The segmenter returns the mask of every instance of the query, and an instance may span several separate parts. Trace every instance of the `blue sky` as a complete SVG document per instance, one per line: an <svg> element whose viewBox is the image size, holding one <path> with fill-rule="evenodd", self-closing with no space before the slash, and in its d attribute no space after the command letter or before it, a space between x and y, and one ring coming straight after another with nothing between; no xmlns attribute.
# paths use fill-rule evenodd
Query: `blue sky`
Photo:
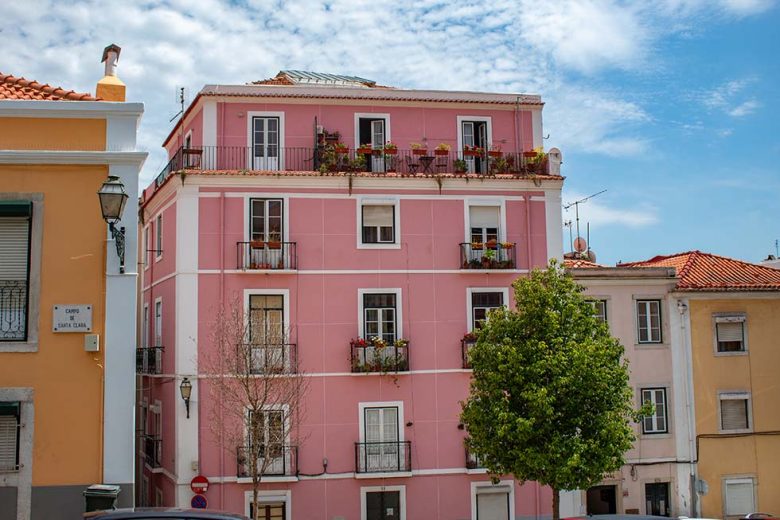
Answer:
<svg viewBox="0 0 780 520"><path fill-rule="evenodd" d="M176 112L175 87L187 86L191 98L205 83L241 83L266 78L285 68L358 75L400 87L539 93L546 102L544 119L547 147L558 146L564 154L564 203L606 189L606 193L580 206L581 223L591 223L591 244L601 262L610 264L695 248L756 262L774 250L774 240L780 237L777 216L780 212L780 58L780 11L776 0L657 0L637 3L617 0L493 0L489 2L448 2L437 0L222 1L218 0L74 1L34 0L23 2L0 2L0 32L3 43L0 71L89 92L103 71L99 62L103 47L112 41L123 47L117 74L128 84L130 100L145 102L146 109L138 146L151 152L140 181L145 187L166 161L159 145L171 127L168 121ZM572 210L563 219L575 218Z"/></svg>

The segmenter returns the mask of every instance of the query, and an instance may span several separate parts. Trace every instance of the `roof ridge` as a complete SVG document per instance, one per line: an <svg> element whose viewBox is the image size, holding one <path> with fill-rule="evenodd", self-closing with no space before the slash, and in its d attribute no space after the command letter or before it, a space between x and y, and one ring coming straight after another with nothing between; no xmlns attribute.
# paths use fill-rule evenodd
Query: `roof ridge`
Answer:
<svg viewBox="0 0 780 520"><path fill-rule="evenodd" d="M49 85L48 83L41 83L36 80L29 80L22 76L18 78L12 74L5 74L0 71L0 99L25 100L58 100L81 101L100 101L101 99L93 96L89 93L82 93L71 90L67 90L61 87Z"/></svg>

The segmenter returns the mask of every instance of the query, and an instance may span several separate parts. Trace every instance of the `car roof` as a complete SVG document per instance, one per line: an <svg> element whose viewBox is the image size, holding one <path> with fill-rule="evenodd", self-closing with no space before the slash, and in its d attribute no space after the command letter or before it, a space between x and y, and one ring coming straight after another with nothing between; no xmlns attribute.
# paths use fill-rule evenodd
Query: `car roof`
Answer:
<svg viewBox="0 0 780 520"><path fill-rule="evenodd" d="M119 520L122 519L153 518L157 519L170 518L182 518L202 520L248 520L243 516L238 514L221 511L202 509L162 508L129 508L115 510L97 511L85 514L84 517L92 520L103 519Z"/></svg>

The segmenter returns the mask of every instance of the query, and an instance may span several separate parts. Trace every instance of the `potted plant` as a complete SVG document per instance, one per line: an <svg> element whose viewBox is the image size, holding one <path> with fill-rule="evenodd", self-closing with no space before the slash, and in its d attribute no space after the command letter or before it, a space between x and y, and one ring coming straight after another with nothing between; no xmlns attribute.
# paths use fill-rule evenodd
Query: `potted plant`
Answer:
<svg viewBox="0 0 780 520"><path fill-rule="evenodd" d="M491 157L501 157L503 154L501 150L501 146L499 145L491 145L488 154Z"/></svg>
<svg viewBox="0 0 780 520"><path fill-rule="evenodd" d="M506 250L513 249L515 244L510 242L501 242L500 244L501 248Z"/></svg>
<svg viewBox="0 0 780 520"><path fill-rule="evenodd" d="M264 241L260 240L251 240L250 244L251 248L256 249L260 249L264 248Z"/></svg>
<svg viewBox="0 0 780 520"><path fill-rule="evenodd" d="M444 156L448 155L451 149L450 145L446 143L439 143L434 150L434 154L438 156Z"/></svg>
<svg viewBox="0 0 780 520"><path fill-rule="evenodd" d="M495 250L497 247L497 242L495 239L491 239L484 245L489 249Z"/></svg>
<svg viewBox="0 0 780 520"><path fill-rule="evenodd" d="M358 155L359 154L371 154L373 151L372 145L369 143L365 143L367 144L361 144L357 150Z"/></svg>
<svg viewBox="0 0 780 520"><path fill-rule="evenodd" d="M526 158L535 158L537 154L537 152L533 150L529 150L531 151L524 151L522 155Z"/></svg>
<svg viewBox="0 0 780 520"><path fill-rule="evenodd" d="M346 144L339 142L338 142L333 145L334 147L335 152L339 154L344 154L348 153L349 149Z"/></svg>
<svg viewBox="0 0 780 520"><path fill-rule="evenodd" d="M482 265L479 259L473 258L468 263L468 268L473 269L479 269Z"/></svg>
<svg viewBox="0 0 780 520"><path fill-rule="evenodd" d="M427 145L422 144L414 142L415 143L410 143L410 147L413 155L417 155L422 156L427 155Z"/></svg>
<svg viewBox="0 0 780 520"><path fill-rule="evenodd" d="M466 145L463 151L463 155L469 157L475 157L479 156L483 154L483 149L479 147L475 146Z"/></svg>
<svg viewBox="0 0 780 520"><path fill-rule="evenodd" d="M469 332L463 335L463 341L467 342L468 343L475 342L477 339L477 334L474 332Z"/></svg>
<svg viewBox="0 0 780 520"><path fill-rule="evenodd" d="M384 151L386 155L396 155L398 151L397 145L393 143L389 140L384 146Z"/></svg>
<svg viewBox="0 0 780 520"><path fill-rule="evenodd" d="M472 242L471 245L472 250L482 250L484 245L482 242Z"/></svg>
<svg viewBox="0 0 780 520"><path fill-rule="evenodd" d="M484 253L482 257L482 267L485 269L490 269L494 262L496 253L495 250L487 249Z"/></svg>
<svg viewBox="0 0 780 520"><path fill-rule="evenodd" d="M453 168L454 166L455 173L459 173L462 174L467 172L468 168L468 164L465 160L461 159L456 159L453 163Z"/></svg>
<svg viewBox="0 0 780 520"><path fill-rule="evenodd" d="M341 140L340 139L340 133L337 131L330 133L326 131L324 131L324 137L326 142L335 143L336 143Z"/></svg>

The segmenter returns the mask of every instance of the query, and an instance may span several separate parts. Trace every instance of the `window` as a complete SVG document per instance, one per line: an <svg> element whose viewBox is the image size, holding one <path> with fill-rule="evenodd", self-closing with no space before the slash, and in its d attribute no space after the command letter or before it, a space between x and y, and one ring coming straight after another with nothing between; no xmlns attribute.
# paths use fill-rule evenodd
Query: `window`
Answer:
<svg viewBox="0 0 780 520"><path fill-rule="evenodd" d="M279 371L288 368L290 360L287 351L284 318L284 295L250 295L250 310L249 337L251 353L251 363L250 372L255 373L265 373L269 371Z"/></svg>
<svg viewBox="0 0 780 520"><path fill-rule="evenodd" d="M143 228L144 238L144 245L145 249L144 254L144 269L148 268L150 264L150 256L152 249L152 234L150 226L146 226Z"/></svg>
<svg viewBox="0 0 780 520"><path fill-rule="evenodd" d="M473 329L478 329L482 327L487 319L488 311L498 308L504 305L503 292L472 292L471 297L471 310Z"/></svg>
<svg viewBox="0 0 780 520"><path fill-rule="evenodd" d="M721 431L743 431L751 429L750 418L750 398L748 393L723 393L719 394L720 406Z"/></svg>
<svg viewBox="0 0 780 520"><path fill-rule="evenodd" d="M155 225L156 243L156 249L155 254L158 259L162 256L163 240L162 214L158 214Z"/></svg>
<svg viewBox="0 0 780 520"><path fill-rule="evenodd" d="M594 315L600 320L606 323L607 321L607 300L601 299L596 300L590 300L590 302L594 308Z"/></svg>
<svg viewBox="0 0 780 520"><path fill-rule="evenodd" d="M359 445L357 456L357 473L410 471L410 454L406 443L402 442L400 426L402 419L402 412L398 406L361 406L363 431L361 433L362 441Z"/></svg>
<svg viewBox="0 0 780 520"><path fill-rule="evenodd" d="M271 502L269 503L260 503L258 506L259 511L256 520L285 520L286 516L286 502ZM249 518L254 519L254 503L250 501L249 506L250 511Z"/></svg>
<svg viewBox="0 0 780 520"><path fill-rule="evenodd" d="M365 493L365 507L366 511L365 520L398 520L400 517L400 512L401 502L400 491L376 491Z"/></svg>
<svg viewBox="0 0 780 520"><path fill-rule="evenodd" d="M750 478L724 479L724 511L726 516L743 516L755 511L754 479Z"/></svg>
<svg viewBox="0 0 780 520"><path fill-rule="evenodd" d="M280 116L262 116L251 118L252 132L252 168L255 170L279 170L282 168L281 159L282 134L283 126Z"/></svg>
<svg viewBox="0 0 780 520"><path fill-rule="evenodd" d="M281 242L283 239L283 199L250 199L250 240L254 241L273 242Z"/></svg>
<svg viewBox="0 0 780 520"><path fill-rule="evenodd" d="M361 209L362 211L362 243L367 244L380 244L395 243L395 205L380 205L364 204Z"/></svg>
<svg viewBox="0 0 780 520"><path fill-rule="evenodd" d="M642 429L644 434L668 433L667 405L666 398L666 388L646 388L641 390L642 403L651 403L654 407L654 411L652 415L644 416L642 420Z"/></svg>
<svg viewBox="0 0 780 520"><path fill-rule="evenodd" d="M367 338L380 337L389 344L393 344L396 339L397 328L396 317L396 294L390 293L388 294L363 294L363 336Z"/></svg>
<svg viewBox="0 0 780 520"><path fill-rule="evenodd" d="M470 241L473 243L486 243L492 241L498 242L499 238L499 234L500 210L499 206L469 206L469 213Z"/></svg>
<svg viewBox="0 0 780 520"><path fill-rule="evenodd" d="M355 113L355 132L356 140L355 144L356 148L361 145L368 144L374 149L382 149L387 142L391 140L390 131L390 114L368 113ZM367 157L367 167L368 171L377 172L383 172L393 166L394 156L372 155Z"/></svg>
<svg viewBox="0 0 780 520"><path fill-rule="evenodd" d="M19 439L20 417L20 402L0 402L0 472L17 471L19 468Z"/></svg>
<svg viewBox="0 0 780 520"><path fill-rule="evenodd" d="M256 468L261 475L287 475L291 467L290 452L285 449L285 442L287 437L285 425L285 415L283 410L278 409L259 411L255 413L249 412L247 442L250 454L257 457ZM245 472L248 472L251 467L248 463Z"/></svg>
<svg viewBox="0 0 780 520"><path fill-rule="evenodd" d="M158 299L155 303L155 346L162 346L162 301Z"/></svg>
<svg viewBox="0 0 780 520"><path fill-rule="evenodd" d="M31 221L32 217L32 204L28 201L0 201L0 341L26 341L28 337L29 278Z"/></svg>
<svg viewBox="0 0 780 520"><path fill-rule="evenodd" d="M735 315L733 316L715 316L715 333L716 349L717 353L746 352L745 327L745 315Z"/></svg>
<svg viewBox="0 0 780 520"><path fill-rule="evenodd" d="M636 300L638 332L638 343L662 343L661 324L661 316L660 312L661 304L661 300Z"/></svg>
<svg viewBox="0 0 780 520"><path fill-rule="evenodd" d="M143 309L143 316L141 336L141 347L149 347L149 308L148 304L144 304Z"/></svg>

